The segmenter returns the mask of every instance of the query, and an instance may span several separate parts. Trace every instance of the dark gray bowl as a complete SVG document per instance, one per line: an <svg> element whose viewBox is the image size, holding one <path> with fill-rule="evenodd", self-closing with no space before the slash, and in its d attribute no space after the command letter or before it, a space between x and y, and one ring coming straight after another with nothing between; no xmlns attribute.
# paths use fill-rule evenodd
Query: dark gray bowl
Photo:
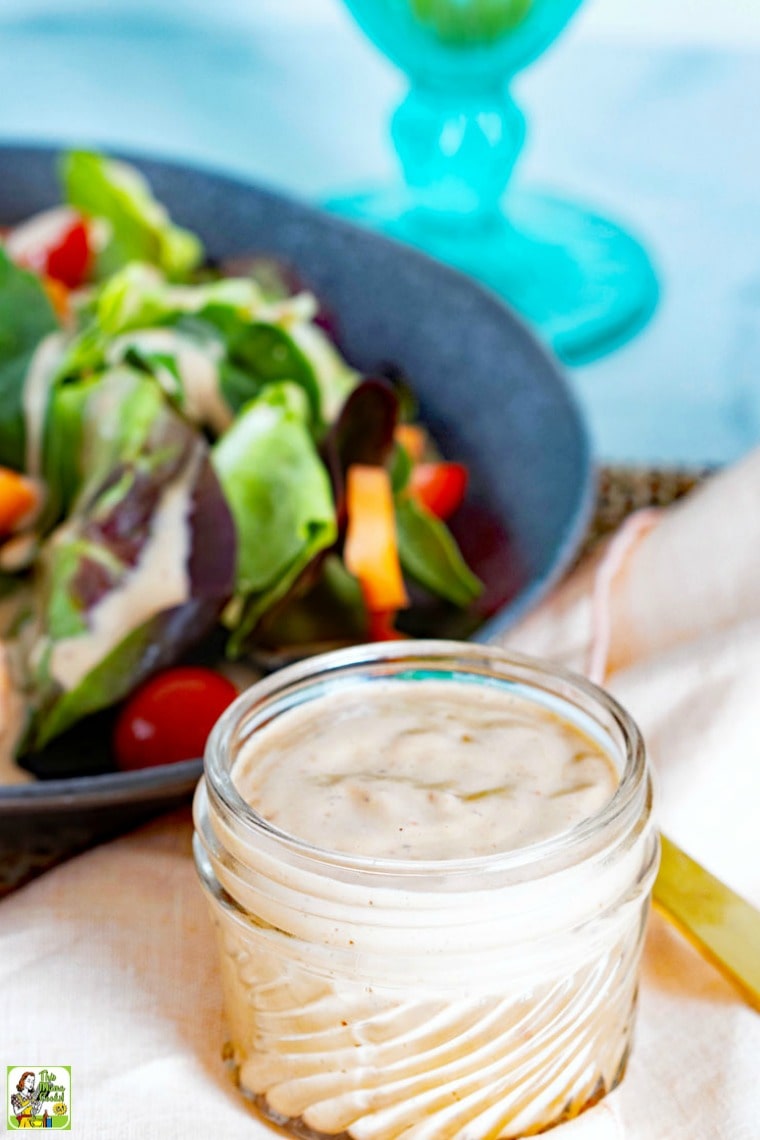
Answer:
<svg viewBox="0 0 760 1140"><path fill-rule="evenodd" d="M522 324L500 301L461 275L414 251L277 194L210 171L126 156L142 169L177 221L199 232L213 258L261 250L290 260L337 317L342 349L354 365L371 372L381 362L395 362L410 376L421 403L421 413L448 456L464 461L471 470L475 559L491 582L498 609L475 634L483 640L510 624L543 595L574 556L588 520L592 490L589 446L579 411L555 363ZM0 789L0 846L21 842L12 833L29 834L30 816L40 817L48 829L58 821L76 836L128 825L143 813L186 800L202 769L200 760L140 772L48 781ZM59 201L54 164L61 148L0 147L0 224L12 223Z"/></svg>

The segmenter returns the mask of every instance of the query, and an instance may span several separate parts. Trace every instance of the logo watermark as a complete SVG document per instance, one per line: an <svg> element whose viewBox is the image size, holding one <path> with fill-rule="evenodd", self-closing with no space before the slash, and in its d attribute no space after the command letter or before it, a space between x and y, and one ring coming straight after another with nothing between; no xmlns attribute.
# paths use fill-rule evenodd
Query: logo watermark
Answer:
<svg viewBox="0 0 760 1140"><path fill-rule="evenodd" d="M9 1130L55 1128L65 1130L71 1130L71 1066L56 1066L7 1066L6 1098L7 1126Z"/></svg>

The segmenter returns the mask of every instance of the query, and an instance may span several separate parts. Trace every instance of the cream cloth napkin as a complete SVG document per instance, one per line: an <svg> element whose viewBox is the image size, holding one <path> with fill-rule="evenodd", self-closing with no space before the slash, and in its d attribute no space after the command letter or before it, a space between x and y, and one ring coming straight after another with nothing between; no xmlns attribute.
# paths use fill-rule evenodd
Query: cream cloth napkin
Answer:
<svg viewBox="0 0 760 1140"><path fill-rule="evenodd" d="M73 1130L81 1137L157 1137L180 1140L200 1134L263 1140L279 1135L254 1117L227 1080L220 1056L223 1028L216 948L190 856L190 813L184 811L70 861L0 903L0 1064L34 1066L72 1065ZM509 645L562 660L601 679L631 710L642 726L657 772L660 823L676 842L755 903L760 900L760 462L760 451L664 513L637 516L508 638ZM550 1134L558 1140L757 1140L760 1135L760 1018L662 919L653 915L646 944L639 1021L632 1061L622 1086L592 1111Z"/></svg>

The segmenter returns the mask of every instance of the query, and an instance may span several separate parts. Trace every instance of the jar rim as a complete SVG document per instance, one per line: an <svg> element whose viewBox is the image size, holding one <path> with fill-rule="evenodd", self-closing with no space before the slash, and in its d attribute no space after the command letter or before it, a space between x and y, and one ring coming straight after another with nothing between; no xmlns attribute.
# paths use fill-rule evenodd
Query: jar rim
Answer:
<svg viewBox="0 0 760 1140"><path fill-rule="evenodd" d="M523 872L561 860L573 862L594 839L615 831L640 814L647 778L647 759L642 735L632 717L611 694L584 677L550 661L480 643L437 640L416 640L363 644L310 657L272 673L245 690L220 717L209 736L204 757L205 785L210 798L224 805L230 818L253 839L267 840L294 855L308 859L314 869L339 870L407 878L494 872ZM476 676L478 672L508 681L510 668L528 687L540 679L561 684L590 701L611 719L623 743L626 759L615 791L602 807L563 832L505 851L458 858L426 859L368 856L339 851L313 844L277 827L258 813L242 797L223 758L245 720L290 689L350 673L351 669L375 665L441 666L447 661Z"/></svg>

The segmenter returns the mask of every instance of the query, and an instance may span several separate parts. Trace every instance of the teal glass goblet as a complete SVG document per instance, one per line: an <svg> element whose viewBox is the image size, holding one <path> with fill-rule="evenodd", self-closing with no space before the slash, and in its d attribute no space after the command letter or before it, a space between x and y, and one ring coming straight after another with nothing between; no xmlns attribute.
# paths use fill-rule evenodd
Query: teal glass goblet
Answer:
<svg viewBox="0 0 760 1140"><path fill-rule="evenodd" d="M531 323L567 362L579 363L599 356L625 341L646 322L657 302L657 282L649 260L639 243L616 224L580 206L548 194L516 190L507 185L525 137L525 118L507 91L510 79L548 47L578 8L582 0L344 0L366 35L411 78L410 91L392 118L391 135L405 178L400 185L331 199L327 206L343 215L378 228L470 273L501 295Z"/></svg>

